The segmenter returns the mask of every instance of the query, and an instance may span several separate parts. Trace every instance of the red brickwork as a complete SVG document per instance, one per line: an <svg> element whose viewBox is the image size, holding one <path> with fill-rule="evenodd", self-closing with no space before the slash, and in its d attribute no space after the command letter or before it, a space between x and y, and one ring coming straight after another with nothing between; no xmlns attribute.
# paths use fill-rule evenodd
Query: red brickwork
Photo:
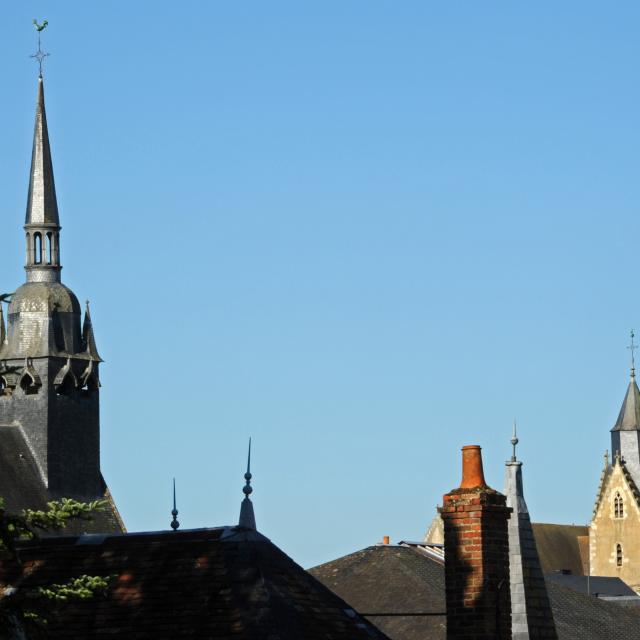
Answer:
<svg viewBox="0 0 640 640"><path fill-rule="evenodd" d="M481 486L471 487L464 479L469 477L466 468L468 463L481 467L480 447L472 447L477 451L469 452L470 446L463 451L463 488L456 489L445 495L443 506L440 511L444 524L445 575L447 614L447 640L511 640L511 614L509 568L509 548L507 523L511 509L506 506L506 497L485 485L483 477Z"/></svg>

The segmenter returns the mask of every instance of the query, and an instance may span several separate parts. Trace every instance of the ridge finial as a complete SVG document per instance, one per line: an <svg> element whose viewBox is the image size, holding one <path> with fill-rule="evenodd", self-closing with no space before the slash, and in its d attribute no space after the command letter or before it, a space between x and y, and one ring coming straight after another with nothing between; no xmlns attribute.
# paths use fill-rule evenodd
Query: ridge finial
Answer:
<svg viewBox="0 0 640 640"><path fill-rule="evenodd" d="M511 460L513 462L517 462L516 451L516 447L519 442L517 435L517 428L516 421L514 418L513 427L513 432L512 437L510 441L512 445L513 449Z"/></svg>
<svg viewBox="0 0 640 640"><path fill-rule="evenodd" d="M251 438L249 438L249 442L247 464L247 470L244 475L245 481L245 485L242 490L245 496L242 501L239 522L239 527L255 530L256 526L254 511L250 496L253 491L251 484L252 475L250 470L251 454Z"/></svg>
<svg viewBox="0 0 640 640"><path fill-rule="evenodd" d="M631 353L631 379L635 379L635 362L634 351L639 347L634 343L635 334L633 329L631 329L630 334L630 344L627 348Z"/></svg>
<svg viewBox="0 0 640 640"><path fill-rule="evenodd" d="M176 505L176 487L175 478L173 478L173 508L171 512L172 517L172 521L170 525L174 532L179 528L180 524L177 519L178 511Z"/></svg>
<svg viewBox="0 0 640 640"><path fill-rule="evenodd" d="M251 485L251 481L252 475L250 471L251 455L251 437L249 438L248 453L247 466L247 470L244 476L246 483L243 488L243 492L247 498L253 491Z"/></svg>

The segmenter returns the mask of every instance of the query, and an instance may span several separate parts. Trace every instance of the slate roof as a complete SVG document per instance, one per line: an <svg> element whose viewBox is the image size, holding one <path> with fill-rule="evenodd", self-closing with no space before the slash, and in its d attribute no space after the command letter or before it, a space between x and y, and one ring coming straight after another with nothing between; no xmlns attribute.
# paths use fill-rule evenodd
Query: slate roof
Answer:
<svg viewBox="0 0 640 640"><path fill-rule="evenodd" d="M17 513L25 508L38 509L45 509L47 502L53 499L43 481L35 460L20 428L13 425L0 425L0 497L4 498L7 511ZM104 488L104 494L95 498L104 498L107 504L104 511L96 513L91 521L74 521L64 532L74 534L99 532L106 533L123 532L125 527L105 483Z"/></svg>
<svg viewBox="0 0 640 640"><path fill-rule="evenodd" d="M617 420L611 431L636 430L640 429L640 391L636 383L634 374L632 376Z"/></svg>
<svg viewBox="0 0 640 640"><path fill-rule="evenodd" d="M385 636L359 616L343 601L298 565L260 533L246 529L223 527L213 529L104 536L50 538L21 546L20 557L22 564L19 575L6 575L0 563L0 586L28 587L61 582L82 574L116 576L108 596L69 604L56 616L49 616L47 638L101 639L114 638L167 640L178 638L257 640L387 640Z"/></svg>
<svg viewBox="0 0 640 640"><path fill-rule="evenodd" d="M618 577L588 576L567 575L560 573L553 573L545 576L547 580L556 583L584 594L597 594L601 596L619 597L624 596L637 597L637 593Z"/></svg>
<svg viewBox="0 0 640 640"><path fill-rule="evenodd" d="M444 582L444 566L415 547L377 545L310 569L310 572L361 613L365 615L393 640L446 640L446 627ZM627 640L640 638L640 617L618 605L587 596L549 581L547 587L559 640Z"/></svg>

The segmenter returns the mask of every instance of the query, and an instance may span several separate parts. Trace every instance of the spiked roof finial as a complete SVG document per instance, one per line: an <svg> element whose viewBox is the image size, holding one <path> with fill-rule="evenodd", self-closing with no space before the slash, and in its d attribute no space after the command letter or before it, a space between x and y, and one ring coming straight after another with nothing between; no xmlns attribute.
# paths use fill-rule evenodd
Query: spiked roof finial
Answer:
<svg viewBox="0 0 640 640"><path fill-rule="evenodd" d="M176 505L176 487L175 478L173 478L173 508L171 512L172 517L172 521L170 525L173 531L177 531L180 525L179 521L177 520L178 512Z"/></svg>
<svg viewBox="0 0 640 640"><path fill-rule="evenodd" d="M245 481L245 485L243 488L243 492L245 496L241 504L241 508L239 522L239 527L250 529L256 529L255 517L252 503L249 496L253 491L251 484L252 475L250 470L251 454L251 438L249 438L249 442L247 464L247 470L244 475Z"/></svg>
<svg viewBox="0 0 640 640"><path fill-rule="evenodd" d="M90 311L90 304L88 299L85 304L86 304L84 320L82 333L84 352L92 359L101 362L102 360L98 353L92 323Z"/></svg>
<svg viewBox="0 0 640 640"><path fill-rule="evenodd" d="M513 427L513 432L512 437L510 441L512 445L513 449L511 460L512 462L516 462L517 458L516 457L516 447L519 442L517 435L517 430L516 421L514 418Z"/></svg>

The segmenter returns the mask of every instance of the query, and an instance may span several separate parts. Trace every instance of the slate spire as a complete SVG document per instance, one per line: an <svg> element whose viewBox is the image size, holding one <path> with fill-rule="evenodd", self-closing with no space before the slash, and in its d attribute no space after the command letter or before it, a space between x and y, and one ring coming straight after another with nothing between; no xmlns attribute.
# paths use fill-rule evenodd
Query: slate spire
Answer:
<svg viewBox="0 0 640 640"><path fill-rule="evenodd" d="M45 106L43 78L39 76L38 83L32 156L25 226L27 249L27 281L35 281L60 282L60 262L59 239L60 226Z"/></svg>
<svg viewBox="0 0 640 640"><path fill-rule="evenodd" d="M516 434L515 421L511 443L514 451L510 461L506 462L505 485L505 493L507 500L507 506L514 509L508 522L512 636L513 640L556 640L557 636L545 583L542 571L527 506L523 493L522 470L522 462L518 461L516 455L516 446L519 441Z"/></svg>
<svg viewBox="0 0 640 640"><path fill-rule="evenodd" d="M635 361L634 352L637 348L634 341L635 333L631 329L630 336L630 344L627 348L631 354L630 380L618 418L612 430L621 431L637 430L640 429L640 393L635 378ZM616 451L612 452L615 457Z"/></svg>
<svg viewBox="0 0 640 640"><path fill-rule="evenodd" d="M252 475L250 471L251 451L251 437L249 443L247 467L247 471L244 475L245 481L245 485L243 488L243 492L245 496L242 501L239 522L239 527L256 530L256 525L253 506L249 496L253 491L251 485L251 481Z"/></svg>
<svg viewBox="0 0 640 640"><path fill-rule="evenodd" d="M27 210L25 224L51 224L59 227L59 219L48 131L45 106L43 78L39 76L37 95L33 147Z"/></svg>
<svg viewBox="0 0 640 640"><path fill-rule="evenodd" d="M618 417L614 426L611 430L611 453L614 461L618 455L637 485L640 481L640 390L636 382L634 352L637 347L634 342L635 335L632 329L630 344L627 348L631 351L631 360L630 379Z"/></svg>

